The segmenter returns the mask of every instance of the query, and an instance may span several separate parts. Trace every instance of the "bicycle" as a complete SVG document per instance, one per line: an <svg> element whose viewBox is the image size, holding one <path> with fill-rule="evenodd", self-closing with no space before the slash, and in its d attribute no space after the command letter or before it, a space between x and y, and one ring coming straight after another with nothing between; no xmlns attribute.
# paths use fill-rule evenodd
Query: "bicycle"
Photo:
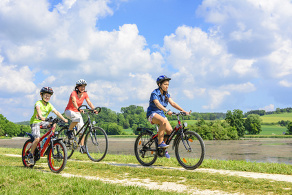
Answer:
<svg viewBox="0 0 292 195"><path fill-rule="evenodd" d="M98 114L101 110L100 106L95 108L96 109L90 109L85 105L81 105L78 109L79 112L82 107L85 107L84 112L87 116L88 119L79 131L77 131L74 127L73 132L73 140L67 138L69 137L65 134L68 130L69 125L65 125L61 126L62 128L57 132L59 132L58 137L63 139L64 144L65 143L67 150L68 155L67 158L70 159L74 152L80 145L81 141L84 137L85 135L85 140L84 144L86 151L88 157L93 161L98 162L100 161L106 156L108 148L108 140L106 132L101 128L97 126L95 128L92 124L96 124L91 122L90 115L88 115L92 113L95 112L93 111L98 109ZM80 135L78 140L77 136Z"/></svg>
<svg viewBox="0 0 292 195"><path fill-rule="evenodd" d="M67 160L67 152L66 147L62 141L62 140L57 138L57 132L53 132L55 131L54 124L58 123L62 120L61 119L49 117L45 121L51 122L50 127L46 133L41 137L33 155L34 157L34 164L30 164L28 156L34 140L35 139L31 133L26 133L30 138L24 143L22 151L22 161L25 167L33 168L36 162L37 161L42 157L47 156L48 165L51 171L55 173L59 173L60 172L65 168ZM45 129L47 128L43 128L41 125L41 129Z"/></svg>
<svg viewBox="0 0 292 195"><path fill-rule="evenodd" d="M189 131L186 127L188 126L186 122L182 124L179 118L180 115L183 116L186 114L182 112L177 113L173 113L171 114L177 116L178 123L171 133L170 135L165 135L166 143L168 146L174 137L172 149L175 149L175 154L176 158L180 165L186 169L191 170L198 168L202 163L204 159L205 152L205 148L203 140L200 135L193 131ZM166 148L158 148L158 134L153 133L153 129L147 128L138 128L137 130L141 132L136 139L134 147L135 155L140 164L144 166L149 166L155 163L158 157L164 157ZM156 126L157 132L158 130L158 126Z"/></svg>

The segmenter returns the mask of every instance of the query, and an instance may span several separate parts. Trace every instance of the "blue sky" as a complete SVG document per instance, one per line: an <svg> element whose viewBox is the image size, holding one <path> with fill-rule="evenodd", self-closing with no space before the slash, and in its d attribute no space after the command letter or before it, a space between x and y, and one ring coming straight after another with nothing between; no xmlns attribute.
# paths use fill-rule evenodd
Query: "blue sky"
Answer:
<svg viewBox="0 0 292 195"><path fill-rule="evenodd" d="M55 92L50 102L62 113L77 79L84 78L88 83L87 89L91 100L95 106L103 106L119 112L122 106L137 105L147 108L151 91L156 88L155 80L161 73L171 77L169 92L175 102L185 109L197 112L226 112L227 110L240 109L244 111L259 109L270 111L278 108L291 107L292 67L292 28L289 24L292 17L292 3L288 0L261 0L257 1L247 0L183 0L66 0L62 1L50 0L5 0L0 2L0 113L13 122L29 120L33 112L34 103L40 98L39 91L42 86L52 86Z"/></svg>

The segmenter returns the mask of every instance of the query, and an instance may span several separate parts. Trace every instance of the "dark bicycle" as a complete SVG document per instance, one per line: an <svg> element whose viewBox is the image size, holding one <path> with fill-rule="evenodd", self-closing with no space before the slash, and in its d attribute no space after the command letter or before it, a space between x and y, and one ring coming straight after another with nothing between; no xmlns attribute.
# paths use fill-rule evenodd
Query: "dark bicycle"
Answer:
<svg viewBox="0 0 292 195"><path fill-rule="evenodd" d="M172 149L175 149L175 155L180 165L186 169L192 170L198 168L202 163L204 158L205 152L205 148L203 140L197 132L190 131L185 127L187 127L187 123L182 124L179 118L180 115L184 117L185 113L181 112L179 113L173 113L171 114L177 116L178 123L170 135L165 135L166 143L168 146L174 138ZM141 132L136 139L134 147L135 155L140 164L144 166L149 166L155 163L158 157L165 157L165 148L158 148L158 134L153 133L153 129L145 128L138 128L137 130ZM158 132L158 126L157 129Z"/></svg>
<svg viewBox="0 0 292 195"><path fill-rule="evenodd" d="M42 157L46 155L47 155L47 157L48 165L51 171L57 173L61 172L65 167L67 160L67 152L66 147L62 141L62 140L57 138L57 132L54 132L55 128L54 130L53 124L59 123L63 120L57 118L53 119L52 117L46 119L46 121L51 122L51 124L48 132L47 132L41 137L33 155L34 155L34 164L30 164L28 156L30 152L34 138L31 133L25 133L31 138L25 142L23 146L22 153L22 161L25 167L33 168L36 162L37 161Z"/></svg>
<svg viewBox="0 0 292 195"><path fill-rule="evenodd" d="M63 141L65 144L67 149L68 159L72 156L75 150L79 147L81 142L85 135L85 139L84 144L86 152L88 156L91 160L96 162L100 161L106 156L108 148L108 140L106 132L101 128L97 126L93 126L89 115L94 113L94 110L98 110L98 114L101 110L100 106L95 108L95 109L90 109L85 105L83 105L78 108L78 112L83 107L85 107L84 112L87 116L88 119L83 126L78 132L75 127L73 130L73 140L67 138L69 137L65 134L68 130L68 125L59 126L61 127L61 129L57 131L59 132L58 137L63 139Z"/></svg>

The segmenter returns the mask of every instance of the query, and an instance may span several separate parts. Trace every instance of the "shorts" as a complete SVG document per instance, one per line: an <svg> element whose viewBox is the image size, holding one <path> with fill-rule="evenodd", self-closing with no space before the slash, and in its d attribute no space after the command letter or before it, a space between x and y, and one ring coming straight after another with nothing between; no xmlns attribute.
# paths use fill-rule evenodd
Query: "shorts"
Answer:
<svg viewBox="0 0 292 195"><path fill-rule="evenodd" d="M148 121L153 125L155 123L152 122L153 118L156 114L159 114L157 113L153 113L148 117ZM167 119L167 117L165 117L163 118Z"/></svg>
<svg viewBox="0 0 292 195"><path fill-rule="evenodd" d="M42 126L42 128L47 129L50 124L50 122L43 121L39 123L34 123L30 125L32 132L33 137L36 138L40 138L40 126Z"/></svg>
<svg viewBox="0 0 292 195"><path fill-rule="evenodd" d="M84 124L82 116L80 112L76 112L69 110L65 110L65 116L71 120L73 122L78 122L77 127L77 131L81 129L82 128Z"/></svg>

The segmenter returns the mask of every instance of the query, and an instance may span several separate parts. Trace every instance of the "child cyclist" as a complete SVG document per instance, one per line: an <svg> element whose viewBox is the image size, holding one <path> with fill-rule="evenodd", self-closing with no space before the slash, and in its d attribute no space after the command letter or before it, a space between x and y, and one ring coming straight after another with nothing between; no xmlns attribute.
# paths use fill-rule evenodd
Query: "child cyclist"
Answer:
<svg viewBox="0 0 292 195"><path fill-rule="evenodd" d="M37 145L39 143L40 137L40 126L47 128L49 127L50 123L45 121L51 111L52 111L60 118L65 122L67 123L69 121L63 117L53 106L49 101L52 95L53 95L53 91L51 87L43 87L40 91L40 95L42 99L36 102L34 108L34 113L32 117L31 116L30 124L32 132L33 137L35 138L32 144L31 151L31 152L28 157L29 157L29 162L30 164L34 164L34 159L33 155Z"/></svg>
<svg viewBox="0 0 292 195"><path fill-rule="evenodd" d="M168 136L172 131L172 128L164 113L165 111L169 116L173 115L171 111L166 109L166 107L170 102L170 105L180 111L185 113L189 116L189 112L184 111L178 104L174 102L168 93L169 82L170 78L164 75L162 75L157 78L156 82L158 86L158 88L154 90L151 94L149 104L149 106L147 110L147 115L148 121L152 124L153 124L159 125L158 134L158 148L166 148L170 145L166 145L164 141L164 137L165 131ZM165 156L168 158L171 158L166 150Z"/></svg>
<svg viewBox="0 0 292 195"><path fill-rule="evenodd" d="M71 94L66 108L65 109L65 113L66 117L72 120L72 121L69 127L69 131L68 132L67 131L68 139L73 139L73 129L77 124L77 130L80 130L84 124L82 116L80 112L85 112L82 110L78 111L78 108L82 105L84 100L86 100L87 104L89 105L91 109L95 108L91 102L87 93L85 90L87 83L84 79L79 79L76 83L76 85L74 90ZM86 148L84 146L84 138L83 138L80 143L80 150L81 154L86 152ZM95 110L96 115L98 112Z"/></svg>

